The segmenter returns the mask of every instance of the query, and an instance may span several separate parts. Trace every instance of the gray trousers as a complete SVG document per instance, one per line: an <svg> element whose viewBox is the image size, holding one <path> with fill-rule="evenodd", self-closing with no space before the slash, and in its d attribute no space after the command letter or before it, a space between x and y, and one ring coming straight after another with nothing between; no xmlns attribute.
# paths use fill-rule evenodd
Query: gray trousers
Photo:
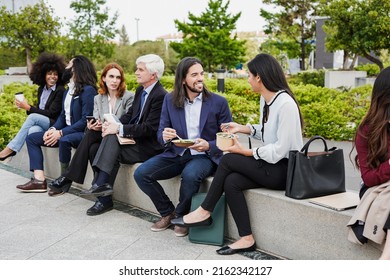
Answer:
<svg viewBox="0 0 390 280"><path fill-rule="evenodd" d="M119 168L119 163L128 164L132 164L142 162L139 155L140 152L137 144L131 145L120 145L117 139L117 135L106 135L103 139L100 145L92 165L94 167L96 167L100 170L112 175L112 171Z"/></svg>

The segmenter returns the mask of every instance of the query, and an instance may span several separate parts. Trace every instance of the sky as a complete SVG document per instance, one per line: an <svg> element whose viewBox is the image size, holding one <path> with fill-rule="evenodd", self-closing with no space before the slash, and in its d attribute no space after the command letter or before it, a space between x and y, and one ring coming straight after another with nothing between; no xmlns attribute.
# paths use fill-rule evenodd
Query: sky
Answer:
<svg viewBox="0 0 390 280"><path fill-rule="evenodd" d="M106 5L110 10L112 16L117 10L119 14L116 28L120 28L124 24L132 44L137 40L137 33L139 40L153 40L157 37L170 34L174 34L178 32L174 24L174 20L177 19L182 22L188 19L188 13L190 12L197 16L206 10L209 0L106 0ZM230 4L228 10L231 14L236 14L241 11L241 17L237 20L236 31L261 31L265 21L259 15L260 7L263 5L261 0L230 0ZM71 0L45 0L54 10L55 15L59 17L63 22L67 22L71 19L75 17L74 11L69 8ZM137 22L138 24L138 33L137 30Z"/></svg>

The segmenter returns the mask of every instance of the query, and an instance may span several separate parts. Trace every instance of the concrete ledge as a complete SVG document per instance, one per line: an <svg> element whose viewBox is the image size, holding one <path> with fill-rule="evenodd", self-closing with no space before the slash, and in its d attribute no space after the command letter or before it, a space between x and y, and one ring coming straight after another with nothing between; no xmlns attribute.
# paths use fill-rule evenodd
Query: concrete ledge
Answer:
<svg viewBox="0 0 390 280"><path fill-rule="evenodd" d="M263 189L246 190L246 194L253 231L258 248L267 252L289 259L301 259L324 260L328 259L339 260L366 259L378 259L381 252L371 243L361 246L352 243L347 240L347 229L346 225L355 210L350 210L339 212L311 204L306 200L296 200L286 197L283 191L275 191ZM158 214L150 199L138 188L133 178L133 172L139 164L134 165L121 165L114 187L114 199L150 212ZM50 178L57 178L60 174L60 168L58 162L58 149L44 148L45 166L45 174ZM176 177L168 180L161 181L162 186L175 205L178 201L180 178ZM238 240L239 236L233 219L228 209L227 217L226 238ZM72 186L81 189L89 189L92 178L92 171L90 167L83 185L76 184ZM213 178L208 178L201 187L201 192L207 191Z"/></svg>

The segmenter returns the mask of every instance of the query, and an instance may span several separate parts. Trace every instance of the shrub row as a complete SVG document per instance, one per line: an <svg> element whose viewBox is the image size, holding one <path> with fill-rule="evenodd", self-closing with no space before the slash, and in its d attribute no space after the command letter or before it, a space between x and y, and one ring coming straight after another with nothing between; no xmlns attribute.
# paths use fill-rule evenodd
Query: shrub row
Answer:
<svg viewBox="0 0 390 280"><path fill-rule="evenodd" d="M307 85L291 83L291 87L297 99L301 109L304 120L304 137L310 137L316 135L321 135L327 139L340 140L352 140L357 127L368 109L372 87L371 85L367 85L345 92L341 92L335 89L320 87L310 84ZM26 115L24 110L19 110L13 105L15 92L23 91L27 99L31 104L36 102L36 96L37 86L17 83L4 86L4 93L0 94L0 107L2 112L0 115L0 147L4 147L17 132L25 119ZM219 93L224 96L228 101L233 117L233 121L244 124L248 122L253 123L259 123L260 109L259 102L260 96L252 91L246 79L225 79L225 93ZM174 76L165 76L160 80L164 86L168 91L172 90L174 83ZM135 76L126 74L127 84L129 90L134 92L138 85ZM217 81L214 79L206 79L205 84L212 91L217 93Z"/></svg>

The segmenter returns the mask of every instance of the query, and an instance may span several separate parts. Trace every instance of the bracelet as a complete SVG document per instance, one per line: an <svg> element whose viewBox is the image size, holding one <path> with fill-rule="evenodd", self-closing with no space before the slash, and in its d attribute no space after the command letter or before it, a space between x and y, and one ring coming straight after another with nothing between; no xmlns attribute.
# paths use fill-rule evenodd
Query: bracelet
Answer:
<svg viewBox="0 0 390 280"><path fill-rule="evenodd" d="M63 134L62 130L59 130L60 135L62 138Z"/></svg>

